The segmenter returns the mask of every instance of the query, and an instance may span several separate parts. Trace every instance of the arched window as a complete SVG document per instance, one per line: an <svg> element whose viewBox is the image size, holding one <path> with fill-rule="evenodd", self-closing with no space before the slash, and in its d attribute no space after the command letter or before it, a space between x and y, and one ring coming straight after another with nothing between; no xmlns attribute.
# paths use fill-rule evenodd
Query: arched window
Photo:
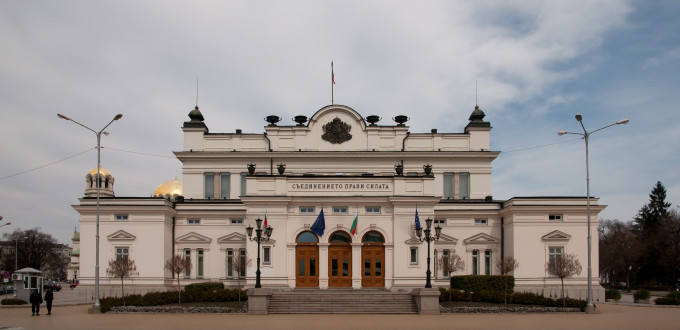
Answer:
<svg viewBox="0 0 680 330"><path fill-rule="evenodd" d="M363 236L362 242L365 243L384 243L384 239L382 235L379 233L375 231L370 231Z"/></svg>
<svg viewBox="0 0 680 330"><path fill-rule="evenodd" d="M316 243L319 241L318 240L317 236L313 233L309 231L306 231L298 235L296 242L299 243Z"/></svg>
<svg viewBox="0 0 680 330"><path fill-rule="evenodd" d="M351 239L349 235L347 233L340 231L338 231L333 234L330 238L329 242L332 243L351 243Z"/></svg>

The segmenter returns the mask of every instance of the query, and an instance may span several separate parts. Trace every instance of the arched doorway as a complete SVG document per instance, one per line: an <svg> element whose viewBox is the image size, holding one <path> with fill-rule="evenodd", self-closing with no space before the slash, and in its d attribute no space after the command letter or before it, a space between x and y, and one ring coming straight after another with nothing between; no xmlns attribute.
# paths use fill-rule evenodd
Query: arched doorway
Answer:
<svg viewBox="0 0 680 330"><path fill-rule="evenodd" d="M319 256L318 240L317 236L313 233L309 231L301 232L296 239L296 263L295 267L296 273L296 287L319 287L318 272L318 254Z"/></svg>
<svg viewBox="0 0 680 330"><path fill-rule="evenodd" d="M329 240L328 261L329 268L328 270L329 278L328 287L351 287L352 283L351 275L352 271L351 263L352 257L351 239L350 235L341 231L339 231L332 234Z"/></svg>
<svg viewBox="0 0 680 330"><path fill-rule="evenodd" d="M362 241L362 260L363 264L362 277L362 287L384 287L385 269L385 258L384 237L378 232L374 231L370 231L363 236Z"/></svg>

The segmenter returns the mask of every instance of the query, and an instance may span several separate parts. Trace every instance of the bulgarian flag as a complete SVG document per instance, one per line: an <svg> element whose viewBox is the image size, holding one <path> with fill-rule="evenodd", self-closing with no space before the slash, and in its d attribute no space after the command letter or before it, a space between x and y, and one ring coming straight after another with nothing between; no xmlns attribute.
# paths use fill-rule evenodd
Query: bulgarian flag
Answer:
<svg viewBox="0 0 680 330"><path fill-rule="evenodd" d="M264 227L265 229L268 225L267 218L267 210L265 210L264 223Z"/></svg>
<svg viewBox="0 0 680 330"><path fill-rule="evenodd" d="M355 217L354 219L350 230L352 235L354 235L356 234L358 218L358 209L355 213Z"/></svg>

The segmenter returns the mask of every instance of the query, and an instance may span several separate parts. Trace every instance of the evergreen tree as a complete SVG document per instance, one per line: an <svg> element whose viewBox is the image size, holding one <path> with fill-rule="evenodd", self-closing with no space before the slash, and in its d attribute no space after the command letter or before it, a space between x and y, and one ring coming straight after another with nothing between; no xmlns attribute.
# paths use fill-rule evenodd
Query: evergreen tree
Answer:
<svg viewBox="0 0 680 330"><path fill-rule="evenodd" d="M666 201L666 189L660 181L657 181L649 196L650 196L650 201L640 209L637 215L634 219L637 229L643 236L647 236L653 233L659 226L662 220L668 216L671 204Z"/></svg>

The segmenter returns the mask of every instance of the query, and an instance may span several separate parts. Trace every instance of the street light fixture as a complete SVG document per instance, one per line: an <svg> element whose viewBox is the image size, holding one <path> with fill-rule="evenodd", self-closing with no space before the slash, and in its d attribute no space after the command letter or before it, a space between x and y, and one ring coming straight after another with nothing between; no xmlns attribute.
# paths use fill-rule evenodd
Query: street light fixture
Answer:
<svg viewBox="0 0 680 330"><path fill-rule="evenodd" d="M592 257L591 242L592 238L591 233L591 206L590 199L589 176L589 155L588 144L590 135L596 132L612 126L623 124L627 124L629 120L625 118L614 123L589 132L585 128L582 121L582 115L577 113L574 118L580 123L584 133L579 133L563 131L558 131L559 136L567 134L579 135L583 137L585 142L586 160L586 173L587 195L587 220L588 234L587 238L588 250L588 287L586 313L595 313L596 311L593 302L592 279Z"/></svg>
<svg viewBox="0 0 680 330"><path fill-rule="evenodd" d="M427 260L426 283L425 288L432 288L431 282L430 259L430 242L439 240L441 233L442 228L438 224L435 228L435 236L431 236L431 228L433 220L430 217L425 220L426 224L425 235L426 236L422 237L423 231L422 227L416 228L416 233L418 238L421 242L426 241L428 246L427 251L428 253Z"/></svg>
<svg viewBox="0 0 680 330"><path fill-rule="evenodd" d="M249 238L251 242L256 240L257 244L257 262L256 281L255 288L261 288L260 277L261 277L260 266L260 243L263 241L269 241L273 230L272 226L267 226L266 228L262 229L262 224L263 220L260 218L256 218L256 224L257 228L255 229L256 233L256 237L252 237L253 231L253 227L249 225L246 229ZM263 229L265 236L262 235Z"/></svg>
<svg viewBox="0 0 680 330"><path fill-rule="evenodd" d="M95 300L93 308L97 310L100 310L99 287L99 237L100 239L99 230L100 206L100 189L101 183L99 179L100 175L101 162L100 157L101 143L101 136L103 132L106 136L109 133L104 131L110 124L122 118L122 114L118 114L103 128L98 132L62 114L57 114L59 118L73 122L95 133L97 140L97 170L96 189L96 246L95 259L96 257L95 266Z"/></svg>

